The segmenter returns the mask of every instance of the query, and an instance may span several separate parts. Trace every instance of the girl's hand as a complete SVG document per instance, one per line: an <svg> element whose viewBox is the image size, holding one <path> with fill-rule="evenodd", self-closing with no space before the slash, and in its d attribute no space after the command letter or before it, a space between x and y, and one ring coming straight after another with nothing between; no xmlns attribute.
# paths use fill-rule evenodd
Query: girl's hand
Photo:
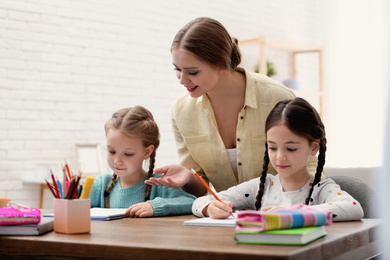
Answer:
<svg viewBox="0 0 390 260"><path fill-rule="evenodd" d="M283 209L283 207L275 206L268 206L266 207L262 207L260 211L266 212L270 211L274 211Z"/></svg>
<svg viewBox="0 0 390 260"><path fill-rule="evenodd" d="M131 206L126 210L125 215L127 215L130 217L135 218L152 217L154 214L154 210L152 206L149 202L141 202L143 203L138 203Z"/></svg>
<svg viewBox="0 0 390 260"><path fill-rule="evenodd" d="M203 209L203 215L208 216L211 218L216 219L223 219L227 218L231 215L233 202L229 201L222 201L222 204L220 201L216 200L212 202L209 205Z"/></svg>
<svg viewBox="0 0 390 260"><path fill-rule="evenodd" d="M192 177L192 175L191 171L179 165L170 165L159 168L157 168L153 171L157 174L165 174L159 178L156 178L152 177L145 181L145 183L150 185L157 186L165 186L175 188L180 188L187 184Z"/></svg>

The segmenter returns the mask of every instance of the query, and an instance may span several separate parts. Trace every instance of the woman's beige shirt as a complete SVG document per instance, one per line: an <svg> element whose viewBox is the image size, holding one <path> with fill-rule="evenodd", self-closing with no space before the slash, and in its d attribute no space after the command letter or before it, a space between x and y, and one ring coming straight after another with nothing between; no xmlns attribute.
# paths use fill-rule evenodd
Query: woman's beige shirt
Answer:
<svg viewBox="0 0 390 260"><path fill-rule="evenodd" d="M171 117L178 153L180 164L189 169L193 168L206 181L210 181L217 191L225 190L230 187L259 176L262 172L265 147L265 122L269 113L278 102L285 99L290 99L296 97L292 91L280 83L264 75L245 71L239 67L237 70L245 74L246 78L245 104L239 113L236 133L237 143L237 175L235 175L230 163L226 149L220 136L210 101L206 93L198 98L192 98L187 92L180 96L173 105ZM315 172L317 160L312 157L310 171ZM275 170L269 164L269 173L277 174Z"/></svg>

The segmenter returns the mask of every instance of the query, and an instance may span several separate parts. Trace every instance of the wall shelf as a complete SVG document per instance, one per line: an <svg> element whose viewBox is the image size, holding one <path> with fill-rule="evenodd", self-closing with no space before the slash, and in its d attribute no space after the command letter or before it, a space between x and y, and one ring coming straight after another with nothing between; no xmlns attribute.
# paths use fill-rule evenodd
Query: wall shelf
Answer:
<svg viewBox="0 0 390 260"><path fill-rule="evenodd" d="M291 42L273 38L262 36L256 38L243 40L239 41L240 48L246 45L257 45L258 51L258 57L259 73L263 74L267 74L267 54L268 49L271 49L289 52L291 55L291 75L289 75L291 79L297 79L297 61L298 55L306 53L318 53L318 76L319 80L318 85L318 90L293 90L297 96L304 97L308 96L313 97L317 97L319 100L319 105L318 112L323 119L324 113L324 97L323 54L323 50L321 46Z"/></svg>

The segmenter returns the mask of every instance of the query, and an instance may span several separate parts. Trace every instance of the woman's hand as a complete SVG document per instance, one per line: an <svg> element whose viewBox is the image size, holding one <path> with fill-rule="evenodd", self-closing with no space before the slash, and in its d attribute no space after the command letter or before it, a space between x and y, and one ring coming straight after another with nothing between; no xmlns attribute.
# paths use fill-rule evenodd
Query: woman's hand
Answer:
<svg viewBox="0 0 390 260"><path fill-rule="evenodd" d="M131 206L126 210L125 215L127 215L130 217L135 218L152 217L154 214L154 210L152 206L149 202L141 202L143 203L138 203Z"/></svg>
<svg viewBox="0 0 390 260"><path fill-rule="evenodd" d="M229 201L225 201L225 200L221 202L217 200L215 200L203 209L203 215L208 216L213 219L225 219L229 217L231 215L233 202Z"/></svg>
<svg viewBox="0 0 390 260"><path fill-rule="evenodd" d="M193 175L191 171L179 165L170 165L159 168L157 168L153 171L157 174L165 174L159 178L156 178L152 177L145 181L145 183L150 185L157 186L165 186L175 188L180 188L187 184L191 179Z"/></svg>

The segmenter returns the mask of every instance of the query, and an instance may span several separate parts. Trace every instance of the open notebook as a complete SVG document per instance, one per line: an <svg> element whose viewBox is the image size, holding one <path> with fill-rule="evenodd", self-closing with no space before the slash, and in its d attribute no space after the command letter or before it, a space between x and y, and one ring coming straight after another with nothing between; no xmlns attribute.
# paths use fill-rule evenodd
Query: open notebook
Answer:
<svg viewBox="0 0 390 260"><path fill-rule="evenodd" d="M183 224L183 225L202 226L214 226L231 227L235 227L236 223L236 217L237 217L236 213L233 213L233 216L228 217L230 218L222 219L213 219L209 217L199 218L194 219L185 221Z"/></svg>
<svg viewBox="0 0 390 260"><path fill-rule="evenodd" d="M94 220L111 220L123 218L129 217L125 215L125 210L126 212L127 208L91 208L91 219Z"/></svg>
<svg viewBox="0 0 390 260"><path fill-rule="evenodd" d="M91 220L113 220L122 218L126 218L125 211L128 209L126 208L91 208L90 210ZM46 217L52 217L55 215L52 213L48 214L43 215Z"/></svg>

